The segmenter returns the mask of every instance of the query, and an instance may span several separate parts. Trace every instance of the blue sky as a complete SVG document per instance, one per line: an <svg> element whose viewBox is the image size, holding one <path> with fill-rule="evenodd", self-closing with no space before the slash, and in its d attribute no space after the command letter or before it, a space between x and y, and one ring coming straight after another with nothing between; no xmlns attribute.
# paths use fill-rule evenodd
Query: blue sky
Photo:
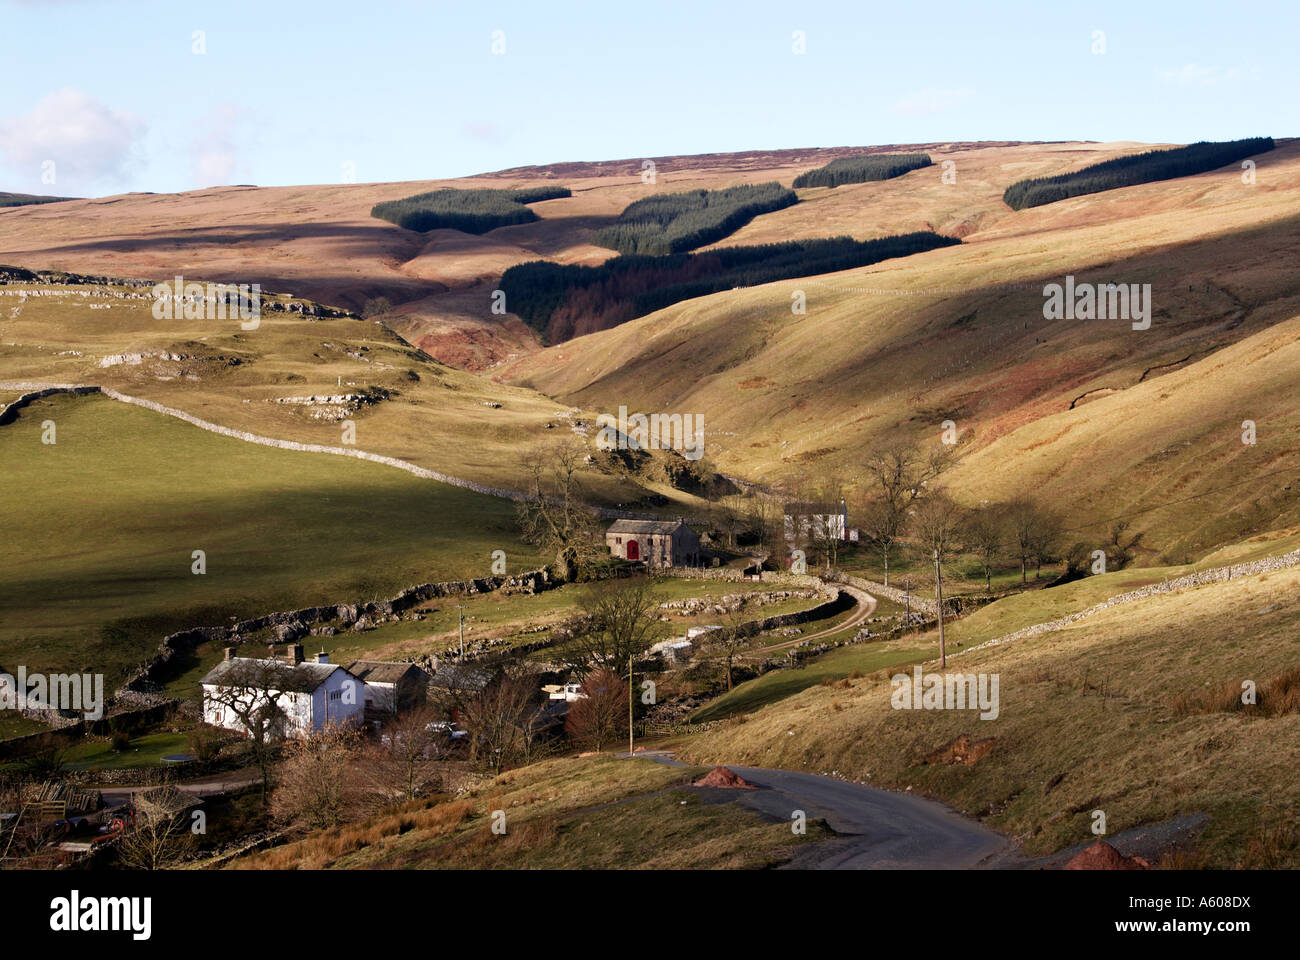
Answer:
<svg viewBox="0 0 1300 960"><path fill-rule="evenodd" d="M78 195L184 190L224 183L280 184L411 180L465 175L527 164L772 148L966 140L1128 140L1174 142L1299 133L1295 91L1300 88L1300 3L1005 3L705 2L479 3L120 0L0 0L0 190ZM494 30L504 34L504 53L493 53ZM806 53L794 53L796 31L802 31Z"/></svg>

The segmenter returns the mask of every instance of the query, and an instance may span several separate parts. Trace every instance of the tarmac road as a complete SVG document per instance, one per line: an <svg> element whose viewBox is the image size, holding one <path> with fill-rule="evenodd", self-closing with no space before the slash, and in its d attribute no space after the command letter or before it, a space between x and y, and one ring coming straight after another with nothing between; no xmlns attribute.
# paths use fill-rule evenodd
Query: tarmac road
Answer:
<svg viewBox="0 0 1300 960"><path fill-rule="evenodd" d="M725 765L759 790L698 787L713 802L739 802L765 815L790 823L795 810L802 810L808 819L821 818L842 837L804 846L793 860L780 869L958 869L1021 866L1023 860L1014 841L941 803L904 792L890 791L819 775L800 772ZM639 753L637 757L677 766L684 766L666 751Z"/></svg>

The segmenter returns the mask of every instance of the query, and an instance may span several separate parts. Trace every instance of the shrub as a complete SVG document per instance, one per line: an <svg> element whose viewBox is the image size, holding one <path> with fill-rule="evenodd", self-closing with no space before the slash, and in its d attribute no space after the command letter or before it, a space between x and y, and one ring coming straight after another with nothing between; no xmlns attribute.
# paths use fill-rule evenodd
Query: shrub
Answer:
<svg viewBox="0 0 1300 960"><path fill-rule="evenodd" d="M567 188L554 186L514 189L473 189L465 190L446 188L393 201L381 202L372 208L371 215L417 232L446 228L480 235L501 226L530 222L540 219L525 204L572 195Z"/></svg>
<svg viewBox="0 0 1300 960"><path fill-rule="evenodd" d="M756 185L745 185L719 190L696 190L680 193L657 194L632 203L622 213L614 224L599 231L592 238L593 243L627 254L662 255L690 251L725 238L761 214L793 205L798 199L794 192L774 181Z"/></svg>
<svg viewBox="0 0 1300 960"><path fill-rule="evenodd" d="M1004 202L1014 210L1041 205L1072 197L1128 186L1171 179L1203 173L1273 149L1275 141L1270 137L1223 142L1200 142L1180 148L1150 151L1102 162L1072 173L1045 178L1028 179L1014 183L1004 191Z"/></svg>
<svg viewBox="0 0 1300 960"><path fill-rule="evenodd" d="M817 187L835 187L843 184L883 180L897 177L913 170L933 165L929 155L921 153L883 154L838 158L822 167L800 174L793 182L794 188Z"/></svg>

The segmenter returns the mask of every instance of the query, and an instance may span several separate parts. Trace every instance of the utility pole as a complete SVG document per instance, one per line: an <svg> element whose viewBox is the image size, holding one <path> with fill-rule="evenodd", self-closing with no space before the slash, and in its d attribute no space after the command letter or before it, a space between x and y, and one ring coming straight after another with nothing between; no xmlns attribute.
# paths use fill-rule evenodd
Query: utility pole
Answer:
<svg viewBox="0 0 1300 960"><path fill-rule="evenodd" d="M941 669L946 669L946 651L944 635L943 608L940 553L937 547L934 551L934 559L936 579L936 594L938 625L941 656Z"/></svg>
<svg viewBox="0 0 1300 960"><path fill-rule="evenodd" d="M634 703L633 698L633 655L631 651L629 653L629 759L633 757L634 753L633 738L633 708Z"/></svg>
<svg viewBox="0 0 1300 960"><path fill-rule="evenodd" d="M459 643L460 657L463 661L464 653L464 628L465 618L463 612L463 605L457 604L459 616L459 626L460 636Z"/></svg>

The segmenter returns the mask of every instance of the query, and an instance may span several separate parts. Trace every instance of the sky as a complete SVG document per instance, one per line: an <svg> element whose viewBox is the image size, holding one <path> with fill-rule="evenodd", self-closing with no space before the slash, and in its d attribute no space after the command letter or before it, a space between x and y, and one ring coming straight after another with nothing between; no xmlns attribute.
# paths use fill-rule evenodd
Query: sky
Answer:
<svg viewBox="0 0 1300 960"><path fill-rule="evenodd" d="M268 185L437 179L543 163L783 148L986 140L1124 140L1170 143L1298 134L1300 2L961 2L672 2L668 0L498 3L247 0L0 0L0 191L89 197L133 191L172 192L233 183Z"/></svg>

